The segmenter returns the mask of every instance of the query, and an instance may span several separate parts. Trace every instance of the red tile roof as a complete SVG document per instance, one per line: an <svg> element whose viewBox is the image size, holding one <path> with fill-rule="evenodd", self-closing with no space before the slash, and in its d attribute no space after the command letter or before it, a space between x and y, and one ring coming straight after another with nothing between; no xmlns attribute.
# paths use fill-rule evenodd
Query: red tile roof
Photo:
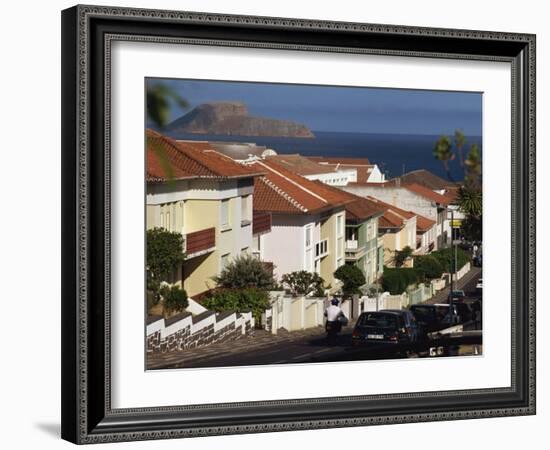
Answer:
<svg viewBox="0 0 550 450"><path fill-rule="evenodd" d="M346 165L371 165L370 161L366 158L359 158L337 157L310 156L308 156L308 159L321 163L337 164Z"/></svg>
<svg viewBox="0 0 550 450"><path fill-rule="evenodd" d="M446 206L450 203L450 199L431 190L430 189L415 183L410 183L412 184L407 184L402 187L436 203Z"/></svg>
<svg viewBox="0 0 550 450"><path fill-rule="evenodd" d="M341 196L343 200L347 202L345 206L346 214L346 220L357 221L363 221L372 217L381 216L384 212L385 208L381 206L369 199L362 197L356 195L338 188L324 184L319 181L315 181L315 182L323 185L324 187L333 191Z"/></svg>
<svg viewBox="0 0 550 450"><path fill-rule="evenodd" d="M261 174L236 162L230 158L213 150L207 142L178 142L148 128L146 133L147 137L147 182L160 182L169 179L200 178L239 178L250 177Z"/></svg>
<svg viewBox="0 0 550 450"><path fill-rule="evenodd" d="M367 200L368 199L375 203L384 209L384 214L379 220L379 227L383 229L384 228L400 228L404 226L407 221L416 216L416 214L410 211L407 211L384 202L376 198L371 196L367 196Z"/></svg>
<svg viewBox="0 0 550 450"><path fill-rule="evenodd" d="M298 174L303 176L328 173L334 173L335 169L331 166L318 163L299 154L284 154L280 155L269 156L265 159L275 162L284 167Z"/></svg>
<svg viewBox="0 0 550 450"><path fill-rule="evenodd" d="M436 223L436 222L430 219L423 216L417 214L417 233L424 233L430 230Z"/></svg>
<svg viewBox="0 0 550 450"><path fill-rule="evenodd" d="M450 186L455 184L438 176L427 170L423 169L418 169L406 173L396 178L401 179L401 184L410 184L415 183L434 191L446 189Z"/></svg>
<svg viewBox="0 0 550 450"><path fill-rule="evenodd" d="M342 169L355 169L357 174L357 183L362 184L366 183L372 170L375 166L369 162L368 158L349 158L329 157L327 158L323 157L313 156L308 158L310 160L325 166L331 167L335 170Z"/></svg>
<svg viewBox="0 0 550 450"><path fill-rule="evenodd" d="M288 170L273 161L266 160L247 165L255 172L263 171L265 175L255 180L253 202L253 208L258 211L268 211L276 213L301 214L312 213L344 205L348 201L338 192L334 192L325 185L307 179Z"/></svg>
<svg viewBox="0 0 550 450"><path fill-rule="evenodd" d="M386 212L379 222L379 226L382 228L399 228L404 225L404 221L416 216L416 222L417 232L423 233L429 230L436 222L419 214L399 208L375 198L371 196L366 197L376 203L385 208L386 208Z"/></svg>

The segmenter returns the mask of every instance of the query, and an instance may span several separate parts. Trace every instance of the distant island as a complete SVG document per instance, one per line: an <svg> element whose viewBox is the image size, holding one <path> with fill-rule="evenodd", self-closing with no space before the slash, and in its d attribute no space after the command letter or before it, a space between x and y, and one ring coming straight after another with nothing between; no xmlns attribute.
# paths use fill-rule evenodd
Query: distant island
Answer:
<svg viewBox="0 0 550 450"><path fill-rule="evenodd" d="M287 137L310 138L316 137L305 125L291 121L260 117L250 115L247 106L240 102L218 102L216 103L205 103L198 106L188 113L171 122L166 129L172 134L196 134L219 135L260 136Z"/></svg>

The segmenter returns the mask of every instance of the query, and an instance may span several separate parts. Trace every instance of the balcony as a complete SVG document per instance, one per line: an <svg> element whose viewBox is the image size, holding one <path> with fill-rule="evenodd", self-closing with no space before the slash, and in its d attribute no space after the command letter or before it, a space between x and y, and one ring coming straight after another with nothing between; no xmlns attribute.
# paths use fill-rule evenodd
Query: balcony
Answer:
<svg viewBox="0 0 550 450"><path fill-rule="evenodd" d="M209 253L215 250L216 246L216 237L215 227L210 228L190 233L184 235L184 251L186 255L186 259L190 259L196 257Z"/></svg>
<svg viewBox="0 0 550 450"><path fill-rule="evenodd" d="M267 233L271 231L272 222L272 218L271 213L253 211L252 231L253 235L257 236L258 235Z"/></svg>
<svg viewBox="0 0 550 450"><path fill-rule="evenodd" d="M359 259L364 256L366 252L365 250L365 246L359 246L358 240L346 240L345 251L345 256L346 260L351 261L355 261Z"/></svg>

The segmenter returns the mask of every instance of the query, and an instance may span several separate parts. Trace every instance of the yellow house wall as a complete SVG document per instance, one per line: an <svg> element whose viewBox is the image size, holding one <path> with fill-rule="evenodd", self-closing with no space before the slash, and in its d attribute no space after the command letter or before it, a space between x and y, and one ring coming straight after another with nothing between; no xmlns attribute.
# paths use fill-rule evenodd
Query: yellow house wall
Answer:
<svg viewBox="0 0 550 450"><path fill-rule="evenodd" d="M342 257L344 257L345 235L345 214L343 210L334 213L323 221L321 223L320 236L321 240L328 239L328 255L321 259L320 268L320 276L324 279L326 284L330 284L333 288L336 281L333 274L336 269L337 253L336 218L338 214L343 214L343 239L341 239L341 249L340 249Z"/></svg>

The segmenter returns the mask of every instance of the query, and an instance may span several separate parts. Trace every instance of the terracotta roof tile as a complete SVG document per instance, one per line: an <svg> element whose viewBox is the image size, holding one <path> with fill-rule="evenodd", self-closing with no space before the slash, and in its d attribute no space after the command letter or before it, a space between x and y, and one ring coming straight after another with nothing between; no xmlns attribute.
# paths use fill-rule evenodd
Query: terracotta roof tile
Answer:
<svg viewBox="0 0 550 450"><path fill-rule="evenodd" d="M386 209L367 198L361 197L335 187L324 184L319 181L315 181L316 183L321 184L327 189L329 189L339 194L342 198L342 200L347 202L345 206L346 212L346 220L362 221L375 216L381 216Z"/></svg>
<svg viewBox="0 0 550 450"><path fill-rule="evenodd" d="M259 174L211 148L207 142L196 142L190 141L178 142L148 128L147 133L147 181L163 181L170 178L238 178L251 177Z"/></svg>
<svg viewBox="0 0 550 450"><path fill-rule="evenodd" d="M401 181L402 184L410 184L414 183L425 187L431 190L442 190L454 185L455 184L438 176L427 170L423 169L419 169L412 171L408 172L398 177Z"/></svg>
<svg viewBox="0 0 550 450"><path fill-rule="evenodd" d="M254 209L261 211L282 212L294 214L303 213L311 213L344 205L346 201L341 194L327 189L325 185L309 180L286 169L273 161L264 160L248 165L255 172L262 171L266 174L255 181Z"/></svg>
<svg viewBox="0 0 550 450"><path fill-rule="evenodd" d="M334 170L343 169L355 169L357 174L357 183L361 184L366 183L370 175L371 171L375 166L369 162L368 158L355 158L323 157L314 156L308 157L311 161L333 168Z"/></svg>
<svg viewBox="0 0 550 450"><path fill-rule="evenodd" d="M308 156L308 159L318 162L322 162L331 164L354 165L352 166L359 165L371 165L370 161L366 158L360 158L338 157L334 157L312 156Z"/></svg>
<svg viewBox="0 0 550 450"><path fill-rule="evenodd" d="M416 221L417 228L417 232L423 233L429 231L436 223L436 221L430 219L423 216L417 214L417 223Z"/></svg>
<svg viewBox="0 0 550 450"><path fill-rule="evenodd" d="M431 190L430 189L415 183L410 183L412 184L407 184L403 186L410 191L415 193L436 203L446 206L450 203L450 199Z"/></svg>
<svg viewBox="0 0 550 450"><path fill-rule="evenodd" d="M304 176L317 174L334 173L335 169L331 166L320 164L299 154L284 154L280 155L275 155L265 158L270 161L273 161L297 174Z"/></svg>

